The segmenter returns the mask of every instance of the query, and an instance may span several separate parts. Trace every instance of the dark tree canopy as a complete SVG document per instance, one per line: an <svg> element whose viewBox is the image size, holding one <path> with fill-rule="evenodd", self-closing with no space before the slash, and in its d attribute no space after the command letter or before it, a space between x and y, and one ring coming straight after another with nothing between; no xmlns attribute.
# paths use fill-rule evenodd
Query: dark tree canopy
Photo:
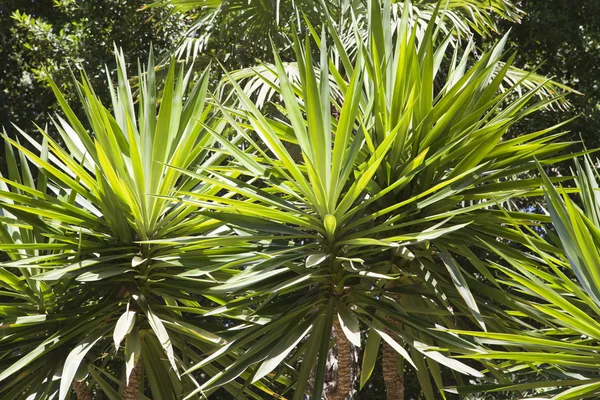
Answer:
<svg viewBox="0 0 600 400"><path fill-rule="evenodd" d="M167 19L157 28L156 19L161 17L159 12L137 11L147 2L139 0L1 0L0 5L0 84L0 125L9 129L11 122L23 128L31 127L31 120L43 126L48 120L48 113L56 108L55 100L44 79L47 70L60 87L75 95L73 90L68 90L72 81L71 71L67 66L75 69L82 65L93 84L105 80L104 66L114 71L114 44L123 49L132 65L138 59L146 60L151 42L156 54L164 54L171 50L182 28L182 20ZM105 99L108 93L97 93ZM94 87L104 87L97 83Z"/></svg>
<svg viewBox="0 0 600 400"><path fill-rule="evenodd" d="M8 128L11 122L26 128L32 120L39 124L47 123L47 113L55 108L55 101L43 80L43 68L47 69L62 88L68 87L73 79L66 63L74 67L80 63L89 74L92 82L104 79L104 65L114 70L113 43L123 48L129 60L145 59L151 42L156 53L165 54L172 50L186 28L184 20L174 17L162 21L158 30L156 23L165 11L159 8L143 11L138 10L149 2L142 0L81 0L0 0L0 9L0 125ZM569 127L575 138L584 137L589 148L600 144L595 127L600 121L600 86L600 3L592 0L579 1L575 7L572 2L561 0L538 1L522 0L517 4L527 13L520 24L503 23L503 32L511 28L510 39L517 52L517 65L528 67L540 66L539 72L571 86L584 95L570 95L573 107L568 113L573 116L580 115ZM564 114L549 111L526 122L532 127L542 127L560 121Z"/></svg>
<svg viewBox="0 0 600 400"><path fill-rule="evenodd" d="M522 23L514 26L504 25L505 29L511 28L510 38L514 47L517 51L517 61L520 66L531 67L540 66L539 72L571 87L583 95L570 95L569 99L573 106L568 115L580 117L568 125L574 139L582 138L589 149L600 146L600 138L598 131L600 120L600 2L592 0L584 0L575 2L564 0L537 1L533 0L522 0L517 4L528 13L523 19ZM543 127L563 120L566 114L549 111L528 121L531 127Z"/></svg>

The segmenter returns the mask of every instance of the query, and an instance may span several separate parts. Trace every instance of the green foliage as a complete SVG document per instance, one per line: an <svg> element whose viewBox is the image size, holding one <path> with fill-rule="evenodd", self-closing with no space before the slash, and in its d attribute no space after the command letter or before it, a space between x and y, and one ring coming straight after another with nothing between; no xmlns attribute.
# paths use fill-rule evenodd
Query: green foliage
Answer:
<svg viewBox="0 0 600 400"><path fill-rule="evenodd" d="M127 53L132 63L128 67L135 73L136 59L147 59L151 42L155 52L162 55L169 52L180 34L185 28L182 21L171 19L164 20L159 30L150 18L160 18L164 13L156 15L137 11L145 2L141 0L111 0L91 1L56 0L32 1L8 0L2 2L0 17L0 36L2 43L0 54L0 125L10 129L12 123L22 126L30 126L32 120L42 127L49 122L49 112L58 111L59 107L52 95L46 79L48 72L70 101L77 101L77 96L70 69L85 68L93 84L99 88L106 88L104 70L106 64L111 72L115 70L113 48L114 42ZM104 89L98 93L106 104L110 101L110 94Z"/></svg>
<svg viewBox="0 0 600 400"><path fill-rule="evenodd" d="M590 158L586 157L582 164L576 161L576 180L578 196L583 208L576 204L565 189L556 188L540 167L543 178L547 204L557 236L547 232L548 239L557 243L561 247L560 251L546 252L531 241L543 239L532 231L521 234L528 251L508 255L494 249L503 259L505 265L492 263L493 267L505 274L503 284L519 293L523 315L543 323L513 334L500 333L454 332L475 337L481 344L491 345L488 351L470 357L478 359L491 359L506 360L500 367L519 369L522 376L529 377L529 382L476 388L463 387L458 389L461 394L485 389L490 391L536 389L538 393L553 395L552 399L579 399L596 398L600 392L600 378L597 367L597 351L600 338L600 312L598 267L600 260L598 250L600 235L598 189L598 173ZM506 350L497 350L494 346L503 346Z"/></svg>
<svg viewBox="0 0 600 400"><path fill-rule="evenodd" d="M225 339L207 330L208 322L197 317L206 312L206 306L219 302L218 296L202 300L202 293L217 280L230 278L231 274L224 268L244 247L242 237L223 242L228 248L215 248L213 243L221 234L220 223L196 212L196 208L173 202L169 197L184 191L214 196L220 189L182 175L179 170L220 162L225 156L208 152L215 139L205 130L220 131L224 125L214 118L206 101L208 70L196 84L189 81L191 74L171 65L159 98L152 56L147 67L139 70L139 94L135 97L128 81L124 56L117 57L117 85L109 84L113 112L102 104L86 77L77 83L86 122L77 117L54 82L49 81L65 116L54 120L53 126L64 143L63 148L44 130L39 129L44 141L38 142L20 129L18 141L5 134L9 179L2 178L0 195L3 212L1 249L12 258L0 270L3 297L10 299L1 309L3 319L0 337L4 345L1 363L2 397L8 399L30 394L43 399L59 388L59 399L65 399L77 370L92 374L92 386L97 383L108 396L119 391L106 371L125 362L128 375L139 360L147 377L151 398L178 399L198 385L197 376L180 374L200 360L203 353L215 350ZM219 370L216 365L204 367L203 373L212 376ZM240 385L230 384L225 389L237 393ZM50 379L62 371L62 380ZM22 145L22 141L28 142L33 151ZM204 244L194 242L202 235ZM32 166L38 178L34 184Z"/></svg>
<svg viewBox="0 0 600 400"><path fill-rule="evenodd" d="M357 55L348 54L341 44L336 48L339 58L330 58L324 35L313 37L320 49L320 80L315 73L310 42L294 41L299 77L297 84L289 81L282 61L275 54L277 82L267 82L283 100L276 119L261 112L235 81L231 80L242 107L222 107L223 116L248 143L242 148L222 138L217 139L234 161L235 168L244 178L233 179L218 167L189 175L237 194L232 199L195 195L182 201L209 209L212 217L235 226L249 238L274 237L266 261L241 266L239 274L209 290L230 296L228 315L252 313L253 317L272 321L240 331L218 357L222 357L258 335L260 339L229 367L198 389L217 387L250 371L253 381L271 382L284 359L301 360L294 397L303 398L305 390L320 399L329 350L332 321L338 318L344 334L355 346L361 343L361 325L390 344L410 364L420 369L419 382L428 398L434 398L434 392L444 393L438 362L461 374L481 377L480 371L442 355L436 348L462 353L478 352L477 345L433 332L434 325L492 327L499 330L513 329L520 324L509 316L492 318L482 299L491 288L471 278L477 273L496 281L467 247L476 236L482 248L500 238L511 239L519 232L504 224L512 218L527 226L535 218L516 212L505 215L494 207L514 196L540 195L540 179L513 181L509 178L534 167L534 156L554 163L550 155L565 148L569 143L555 143L545 130L510 141L502 140L509 127L525 115L547 105L549 101L536 101L537 88L512 104L505 102L516 86L505 92L498 90L511 63L501 63L503 42L469 67L468 51L444 72L440 87L435 87L442 57L434 51L434 23L418 38L406 12L399 25L389 25L390 8L371 3L367 42L359 42ZM406 307L391 300L400 293L407 301ZM314 365L315 375L311 390L308 378ZM471 264L457 264L458 257L470 260ZM330 28L334 40L340 33ZM444 54L444 46L435 49ZM305 340L306 346L294 346Z"/></svg>
<svg viewBox="0 0 600 400"><path fill-rule="evenodd" d="M511 29L510 40L512 45L519 50L516 59L519 64L530 68L540 66L538 73L548 76L577 90L582 96L570 96L569 100L572 106L567 112L558 113L550 110L523 121L523 130L539 129L558 122L565 116L579 116L569 126L573 139L583 139L589 149L599 147L597 128L600 124L600 111L598 107L600 100L599 70L600 58L598 49L600 45L600 3L591 0L578 2L575 8L571 3L560 0L550 0L542 2L534 0L519 0L517 5L527 12L520 24L514 25L503 24L503 30ZM567 175L569 166L565 165L561 172Z"/></svg>
<svg viewBox="0 0 600 400"><path fill-rule="evenodd" d="M507 1L320 3L310 2L162 1L151 4L163 30L157 34L138 2L56 0L51 13L38 16L38 3L12 14L12 25L2 26L13 48L1 78L11 99L16 87L26 88L22 115L50 125L33 133L15 127L16 135L3 133L7 174L0 178L0 248L8 259L0 264L0 392L2 399L68 397L73 381L85 381L96 395L119 399L136 364L143 367L141 398L175 399L220 396L243 398L333 396L332 355L340 356L347 340L356 348L361 371L348 371L340 362L337 375L354 374L363 397L381 372L381 343L386 343L402 360L397 367L427 400L451 398L447 390L464 395L509 390L570 400L596 396L600 390L596 364L600 336L599 217L595 171L589 159L578 169L577 189L554 189L565 178L547 178L542 169L569 158L560 124L528 131L531 116L562 105L564 85L514 67L516 57L506 53L507 36L477 55L471 34L492 35L497 17L516 22L523 13ZM122 51L103 73L113 40L134 58L144 57L150 39L163 60L157 68L151 51L148 65L133 72ZM163 55L191 16L195 23L179 43L176 57L201 60L187 70ZM551 216L520 211L517 204L539 200L545 193ZM229 67L248 67L231 72L211 73L207 62L214 57ZM73 87L65 60L83 71ZM63 112L52 118L38 115L54 105ZM51 88L57 102L38 95ZM541 228L552 220L558 235ZM581 209L567 194L580 193Z"/></svg>

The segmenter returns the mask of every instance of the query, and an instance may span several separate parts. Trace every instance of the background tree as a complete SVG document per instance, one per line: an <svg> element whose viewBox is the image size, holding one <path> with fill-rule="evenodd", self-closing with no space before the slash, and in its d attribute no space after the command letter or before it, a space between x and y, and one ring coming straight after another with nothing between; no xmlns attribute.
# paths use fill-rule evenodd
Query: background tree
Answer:
<svg viewBox="0 0 600 400"><path fill-rule="evenodd" d="M519 24L500 23L501 31L511 28L510 42L518 51L516 61L519 65L530 68L540 66L538 72L545 76L552 77L558 81L569 86L582 94L568 96L573 107L563 113L548 110L534 117L527 118L523 123L524 129L537 128L555 123L565 116L579 117L568 125L573 139L577 140L581 137L589 148L596 148L600 143L597 126L600 126L600 44L600 3L592 0L579 1L575 4L564 0L550 0L541 2L533 0L520 0L515 3L526 12Z"/></svg>
<svg viewBox="0 0 600 400"><path fill-rule="evenodd" d="M271 40L278 50L279 56L284 62L294 58L291 36L296 31L308 32L304 22L308 21L319 32L323 24L326 13L337 24L342 25L347 22L350 29L353 17L365 19L369 2L353 0L348 1L334 0L267 1L219 0L208 2L201 0L157 0L147 6L151 8L168 8L173 16L188 17L193 21L176 50L176 55L185 59L200 57L206 62L206 56L214 57L232 69L254 65L256 60L263 62L273 61L271 51ZM454 30L455 37L467 38L474 32L486 37L497 29L498 20L517 22L524 13L511 2L503 0L461 0L446 3L446 17L437 16L437 24L445 33ZM427 23L437 5L437 1L425 0L417 0L412 2L415 8L411 18ZM391 2L401 9L403 1Z"/></svg>
<svg viewBox="0 0 600 400"><path fill-rule="evenodd" d="M77 94L72 84L73 80L70 69L85 69L92 84L99 88L106 88L105 66L109 66L111 73L117 69L114 59L114 43L128 53L128 72L136 72L138 59L147 60L151 42L155 53L162 57L171 51L184 29L185 19L164 18L167 13L160 11L154 13L137 11L145 4L145 0L0 0L0 125L11 130L11 122L28 129L32 121L43 127L49 120L49 113L60 109L50 89L46 78L48 72L70 101L77 100ZM105 104L110 103L110 94L104 89L97 92ZM159 27L155 26L155 18L163 19Z"/></svg>

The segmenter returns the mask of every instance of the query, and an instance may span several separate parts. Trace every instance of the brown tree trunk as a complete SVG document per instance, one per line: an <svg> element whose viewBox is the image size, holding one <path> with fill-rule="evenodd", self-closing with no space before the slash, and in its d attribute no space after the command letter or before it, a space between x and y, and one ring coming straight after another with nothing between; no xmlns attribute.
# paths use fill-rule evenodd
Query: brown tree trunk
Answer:
<svg viewBox="0 0 600 400"><path fill-rule="evenodd" d="M334 322L333 324L337 350L337 361L338 365L336 379L336 384L334 389L331 394L329 394L328 399L333 400L346 400L350 398L352 387L353 378L352 357L352 346L350 342L347 338L342 329L338 319L334 317Z"/></svg>
<svg viewBox="0 0 600 400"><path fill-rule="evenodd" d="M93 400L92 395L85 381L81 382L76 381L74 380L72 384L72 387L76 394L78 400Z"/></svg>
<svg viewBox="0 0 600 400"><path fill-rule="evenodd" d="M399 356L396 351L388 343L384 341L382 348L382 371L388 400L404 400L404 380L403 371L398 371L398 358ZM391 334L388 330L386 333Z"/></svg>
<svg viewBox="0 0 600 400"><path fill-rule="evenodd" d="M141 377L141 363L138 359L138 362L131 372L129 379L129 383L124 385L122 393L122 400L137 400L140 391ZM126 381L126 376L124 373L124 384Z"/></svg>
<svg viewBox="0 0 600 400"><path fill-rule="evenodd" d="M398 371L398 365L399 355L385 340L382 347L382 371L388 400L404 400L404 393L405 389L404 382L404 371ZM397 327L397 322L388 316L385 320ZM396 295L390 296L399 304L401 300L400 296ZM388 329L386 329L386 333L391 336L394 334Z"/></svg>

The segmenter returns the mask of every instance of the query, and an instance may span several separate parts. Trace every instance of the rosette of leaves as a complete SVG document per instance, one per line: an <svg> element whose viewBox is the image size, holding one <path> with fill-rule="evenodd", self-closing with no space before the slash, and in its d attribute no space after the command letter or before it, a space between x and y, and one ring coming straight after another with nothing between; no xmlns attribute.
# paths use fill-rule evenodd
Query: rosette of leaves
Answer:
<svg viewBox="0 0 600 400"><path fill-rule="evenodd" d="M499 209L500 204L512 208L512 199L541 195L541 179L518 179L522 173L536 169L535 158L548 165L565 157L552 157L570 144L557 141L562 133L551 133L557 126L507 139L510 128L522 118L558 100L536 97L547 83L543 82L516 99L510 95L519 90L519 82L505 90L500 89L514 58L504 55L505 38L475 61L469 52L457 54L446 70L441 67L448 40L438 40L434 21L423 30L411 23L408 13L403 14L399 29L391 25L390 8L371 1L367 40L360 40L356 57L349 56L333 24L321 36L313 30L312 40L293 41L300 80L289 81L285 66L275 50L274 81L262 74L262 79L284 99L271 114L258 108L234 79L229 80L241 104L235 107L217 104L225 120L245 141L236 145L217 131L209 130L241 175L236 179L218 167L187 175L237 195L227 198L182 192L182 202L200 207L206 215L224 222L245 237L271 235L271 246L262 250L265 260L249 260L236 275L209 290L230 300L213 312L253 316L257 323L240 328L228 344L188 371L228 356L252 343L234 363L198 388L192 394L238 380L280 387L274 381L284 376L294 382L283 390L292 390L296 400L310 393L318 400L326 387L328 398L346 399L354 389L353 379L358 375L361 387L368 381L382 348L386 358L392 350L393 362L384 364L384 375L401 380L403 364L416 370L425 398L434 399L436 390L443 396L442 368L449 368L458 382L483 375L477 368L447 357L443 352L471 354L483 351L477 343L434 329L438 327L467 327L508 331L522 328L522 322L497 306L512 299L501 291L493 274L475 253L520 236L516 226L540 225L548 217ZM353 358L353 347L363 347L360 372ZM337 354L337 372L329 375L331 351ZM491 361L483 364L498 377L503 374ZM328 44L334 42L335 56Z"/></svg>
<svg viewBox="0 0 600 400"><path fill-rule="evenodd" d="M221 131L224 127L207 102L208 70L194 84L191 73L172 64L162 85L156 81L152 56L146 68L139 68L139 87L130 88L123 54L117 54L118 83L109 85L113 110L102 104L85 76L77 83L86 122L79 119L58 88L50 82L64 115L54 117L54 126L63 143L53 140L46 129L39 129L44 141L38 142L17 127L17 139L4 134L10 176L1 178L0 205L2 212L0 249L8 255L0 270L3 303L0 312L0 392L2 398L68 398L72 386L81 399L101 391L110 399L144 398L179 399L228 364L226 357L194 374L181 374L201 359L203 353L216 350L228 339L211 332L217 322L201 317L204 312L220 302L219 296L204 296L205 289L233 274L226 266L235 264L237 256L255 251L256 244L249 248L242 237L224 238L231 233L218 221L196 212L197 207L169 199L180 191L213 196L223 190L183 174L177 169L201 168L222 163L227 156L208 151L216 139L206 130ZM223 388L235 394L245 390L255 398L261 397L233 382Z"/></svg>

